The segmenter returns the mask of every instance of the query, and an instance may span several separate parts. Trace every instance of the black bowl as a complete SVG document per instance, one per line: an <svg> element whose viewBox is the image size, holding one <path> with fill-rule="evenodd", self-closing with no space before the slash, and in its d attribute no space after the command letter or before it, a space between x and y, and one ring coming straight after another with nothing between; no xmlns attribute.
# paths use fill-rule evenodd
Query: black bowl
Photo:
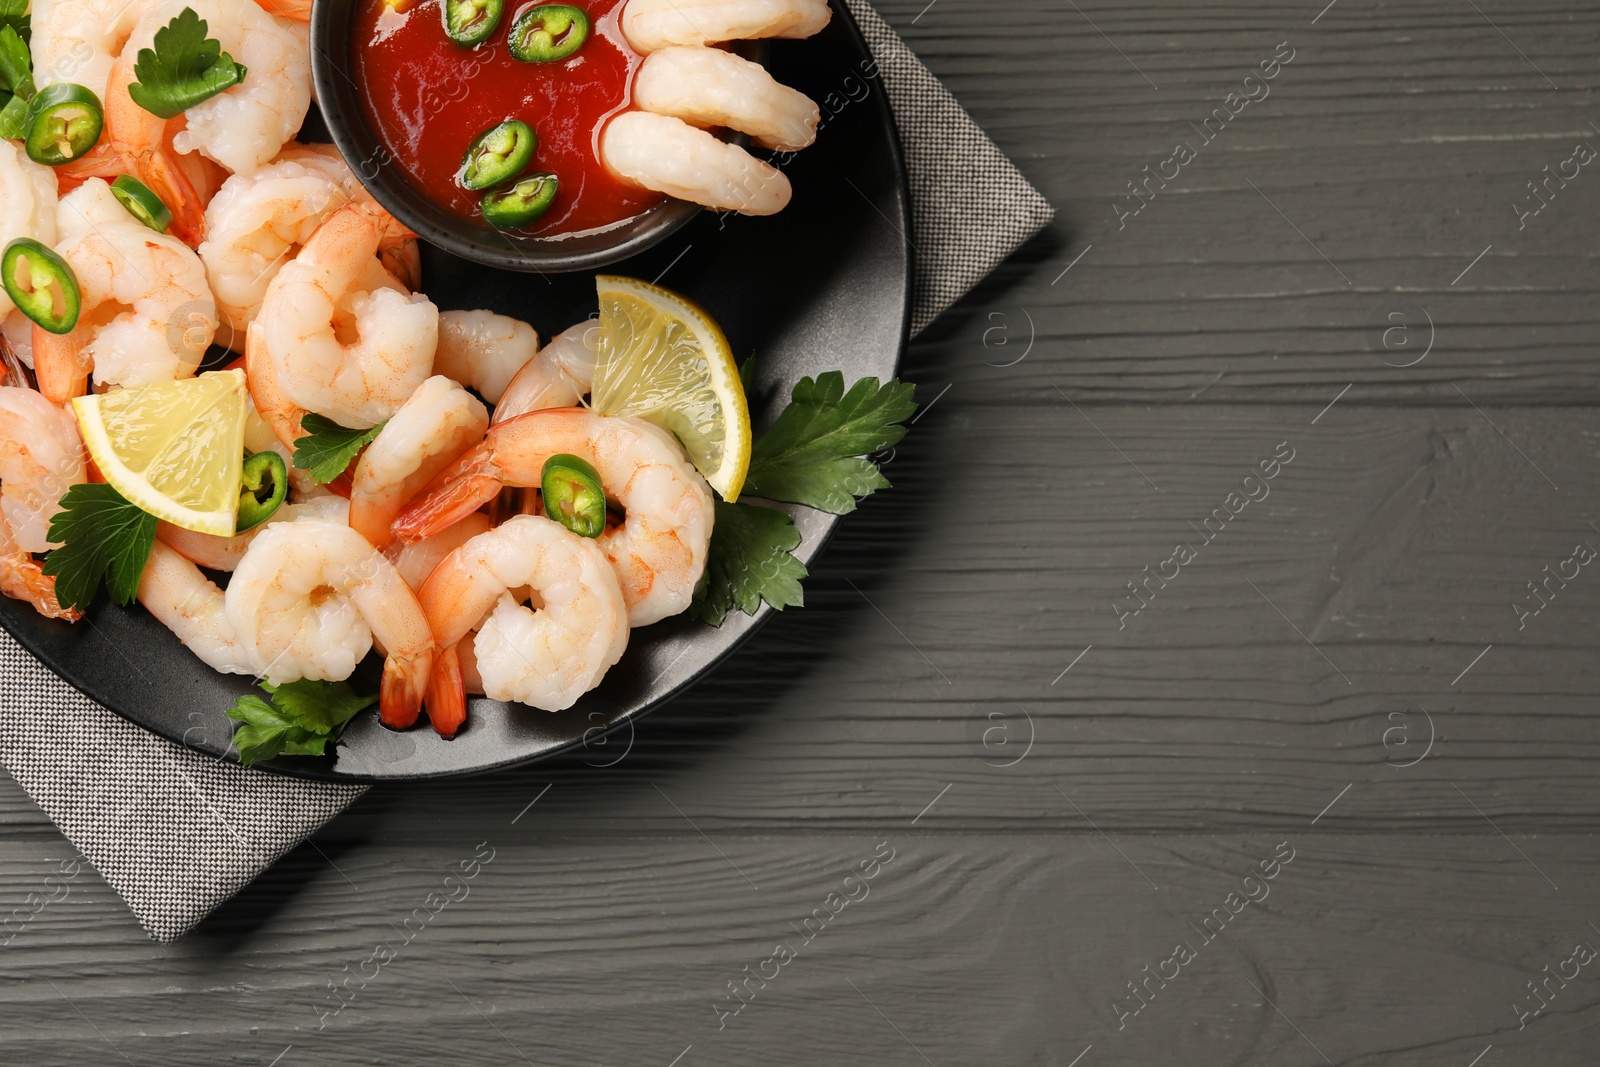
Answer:
<svg viewBox="0 0 1600 1067"><path fill-rule="evenodd" d="M388 158L387 149L372 130L361 107L351 59L351 32L359 5L372 0L314 0L310 22L312 72L317 101L332 140L365 187L382 206L424 240L456 256L498 269L544 273L595 269L612 264L649 249L681 228L702 210L699 205L669 197L639 215L603 233L557 239L503 232L460 218L428 200Z"/></svg>

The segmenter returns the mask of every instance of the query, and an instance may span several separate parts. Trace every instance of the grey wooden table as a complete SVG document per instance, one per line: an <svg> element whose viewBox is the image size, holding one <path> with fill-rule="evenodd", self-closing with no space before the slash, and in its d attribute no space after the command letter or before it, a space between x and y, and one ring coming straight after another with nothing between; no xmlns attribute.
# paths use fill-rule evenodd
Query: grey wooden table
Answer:
<svg viewBox="0 0 1600 1067"><path fill-rule="evenodd" d="M1042 0L890 0L883 12L1060 210L1059 222L911 348L905 366L929 404L887 468L896 485L847 521L808 585L809 606L777 620L721 671L610 747L514 774L374 792L184 941L155 946L90 870L1 948L0 1062L20 1064L818 1064L1593 1064L1600 1055L1600 908L1596 901L1600 573L1586 569L1600 543L1597 317L1600 6L1568 0ZM9 781L0 790L0 907L38 890L70 849Z"/></svg>

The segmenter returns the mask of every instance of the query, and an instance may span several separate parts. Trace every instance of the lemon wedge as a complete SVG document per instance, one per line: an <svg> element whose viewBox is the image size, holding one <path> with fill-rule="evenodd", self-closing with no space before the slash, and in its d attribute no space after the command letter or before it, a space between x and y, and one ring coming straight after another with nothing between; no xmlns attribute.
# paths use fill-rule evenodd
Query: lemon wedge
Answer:
<svg viewBox="0 0 1600 1067"><path fill-rule="evenodd" d="M135 506L175 525L199 532L224 536L234 535L241 476L247 393L245 372L237 369L203 374L191 379L160 382L75 398L72 403L85 447L107 482Z"/></svg>
<svg viewBox="0 0 1600 1067"><path fill-rule="evenodd" d="M599 301L599 347L591 396L592 409L601 414L640 417L674 433L701 474L729 502L736 500L745 480L751 455L751 429L747 402L734 356L720 327L705 311L681 295L637 279L603 275L596 278Z"/></svg>

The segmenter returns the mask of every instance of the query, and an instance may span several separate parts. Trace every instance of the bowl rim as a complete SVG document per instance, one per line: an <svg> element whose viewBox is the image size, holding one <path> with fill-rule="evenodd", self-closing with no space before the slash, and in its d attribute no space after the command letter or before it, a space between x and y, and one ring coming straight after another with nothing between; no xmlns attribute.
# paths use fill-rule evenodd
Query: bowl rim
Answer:
<svg viewBox="0 0 1600 1067"><path fill-rule="evenodd" d="M450 225L462 220L429 201L395 166L375 162L378 153L390 150L371 128L355 95L353 71L334 57L348 55L352 27L359 0L315 0L310 19L310 60L317 105L332 142L359 182L382 207L423 240L453 255L489 267L528 273L562 273L596 269L615 264L652 248L684 227L704 210L700 205L669 196L610 231L575 239L514 236L485 226L474 230L481 240L468 239Z"/></svg>

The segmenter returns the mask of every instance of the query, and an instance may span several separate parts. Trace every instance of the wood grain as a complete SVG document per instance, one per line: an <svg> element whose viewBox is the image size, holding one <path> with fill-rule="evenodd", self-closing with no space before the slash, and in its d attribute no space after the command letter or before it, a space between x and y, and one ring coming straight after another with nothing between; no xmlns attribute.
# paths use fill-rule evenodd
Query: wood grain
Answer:
<svg viewBox="0 0 1600 1067"><path fill-rule="evenodd" d="M1512 202L1580 141L1600 142L1593 105L1600 11L1576 0L1288 3L885 0L885 15L1059 210L1059 220L912 346L903 368L928 406L884 468L896 485L848 518L807 582L807 606L776 619L712 676L626 734L566 758L500 776L374 791L178 945L154 946L91 871L0 946L12 1007L0 1020L0 1063L167 1065L881 1063L1073 1065L1180 1063L1393 1065L1593 1064L1600 989L1587 968L1519 1028L1530 982L1600 935L1595 896L1600 573L1584 565L1532 616L1528 585L1600 538L1600 430L1594 425L1600 176L1587 167L1521 228ZM39 892L69 848L15 784L0 778L0 918ZM1271 85L1120 229L1116 199L1286 39L1296 54ZM719 1030L727 983L757 969L882 841L896 852L880 876ZM1195 929L1284 841L1296 857L1213 943ZM496 859L407 943L404 922L482 840ZM1118 999L1182 940L1197 957L1119 1028ZM329 989L383 944L400 950L337 1016ZM1294 450L1259 500L1230 510L1228 496L1281 445ZM1129 590L1184 542L1196 550L1134 616ZM1195 528L1220 507L1228 519L1208 542Z"/></svg>

